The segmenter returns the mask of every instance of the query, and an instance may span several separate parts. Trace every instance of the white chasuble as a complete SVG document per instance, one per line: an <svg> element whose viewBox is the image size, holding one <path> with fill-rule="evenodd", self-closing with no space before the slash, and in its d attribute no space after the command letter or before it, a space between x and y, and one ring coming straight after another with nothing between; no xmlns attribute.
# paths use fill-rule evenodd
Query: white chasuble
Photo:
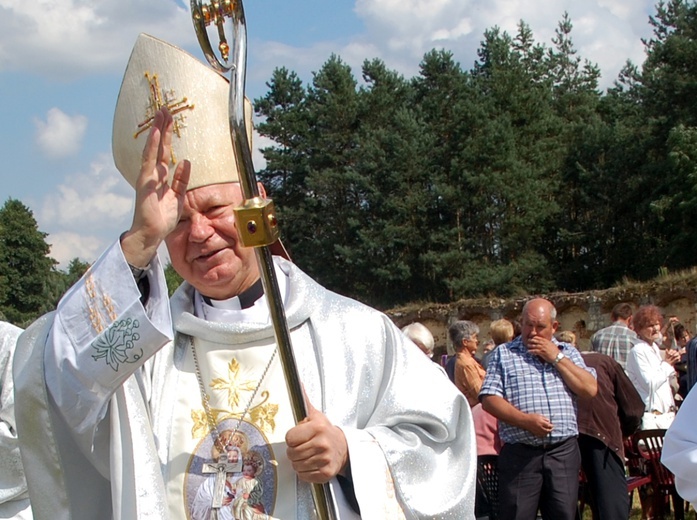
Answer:
<svg viewBox="0 0 697 520"><path fill-rule="evenodd" d="M315 516L309 484L298 480L285 456L284 436L293 423L279 360L275 358L255 395L254 389L270 359L274 343L272 327L259 318L234 320L208 315L198 306L194 289L185 283L168 302L163 269L156 258L149 269L150 295L145 306L117 241L63 298L56 312L39 320L20 336L14 360L17 429L35 519L40 520L92 520L99 518L154 520L205 518L212 507L209 497L222 495L211 472L214 450L191 355L189 337L195 337L203 384L229 455L244 464L225 474L220 518L313 520ZM344 432L348 446L355 496L362 520L473 518L476 448L470 410L464 398L424 355L413 346L385 315L356 302L327 291L287 261L274 259L287 281L285 308L300 378L309 402ZM253 395L248 413L238 427L239 415ZM342 520L358 517L346 509L339 512ZM334 495L340 503L344 496L332 480Z"/></svg>

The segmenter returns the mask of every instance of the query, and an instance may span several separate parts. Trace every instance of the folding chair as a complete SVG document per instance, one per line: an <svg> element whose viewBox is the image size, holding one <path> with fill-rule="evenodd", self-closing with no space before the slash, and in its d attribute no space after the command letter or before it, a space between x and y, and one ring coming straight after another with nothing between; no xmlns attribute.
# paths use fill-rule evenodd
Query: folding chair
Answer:
<svg viewBox="0 0 697 520"><path fill-rule="evenodd" d="M478 456L477 467L477 485L481 493L488 503L488 516L490 520L496 520L498 517L498 455L483 455Z"/></svg>
<svg viewBox="0 0 697 520"><path fill-rule="evenodd" d="M646 462L652 480L654 516L662 519L666 512L666 505L669 505L671 497L673 504L673 509L675 520L684 520L684 501L677 492L674 481L674 476L660 461L665 430L661 429L641 430L632 435L633 448Z"/></svg>

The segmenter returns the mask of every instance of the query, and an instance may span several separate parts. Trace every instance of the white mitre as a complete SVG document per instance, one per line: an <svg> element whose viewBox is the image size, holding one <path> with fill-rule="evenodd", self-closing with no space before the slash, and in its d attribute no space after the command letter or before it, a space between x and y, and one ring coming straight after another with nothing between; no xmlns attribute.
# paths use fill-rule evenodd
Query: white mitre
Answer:
<svg viewBox="0 0 697 520"><path fill-rule="evenodd" d="M191 163L191 174L188 189L238 180L238 172L232 146L228 115L230 85L227 79L183 50L146 34L141 34L136 41L125 72L116 107L113 126L112 147L116 167L131 185L135 186L141 167L142 154L155 112L165 104L174 117L174 129L170 167L170 183L178 160L188 159ZM247 130L251 133L251 103L245 99L245 115ZM251 135L247 135L251 144Z"/></svg>

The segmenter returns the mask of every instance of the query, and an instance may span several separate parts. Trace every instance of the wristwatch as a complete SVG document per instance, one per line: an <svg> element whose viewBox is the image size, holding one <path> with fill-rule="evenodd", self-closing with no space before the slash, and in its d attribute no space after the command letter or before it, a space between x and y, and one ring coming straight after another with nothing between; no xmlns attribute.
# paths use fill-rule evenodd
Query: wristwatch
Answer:
<svg viewBox="0 0 697 520"><path fill-rule="evenodd" d="M560 361L566 357L564 353L560 352L556 355L556 356L554 360L551 362L552 366L556 366Z"/></svg>

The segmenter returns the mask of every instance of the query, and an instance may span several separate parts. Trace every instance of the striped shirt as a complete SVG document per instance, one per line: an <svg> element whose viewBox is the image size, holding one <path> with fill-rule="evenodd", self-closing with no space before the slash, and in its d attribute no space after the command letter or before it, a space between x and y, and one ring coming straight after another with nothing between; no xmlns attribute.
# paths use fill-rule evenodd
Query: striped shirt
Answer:
<svg viewBox="0 0 697 520"><path fill-rule="evenodd" d="M552 433L543 438L537 437L528 431L499 421L499 434L503 443L523 443L528 445L539 446L556 443L578 435L576 397L568 387L555 367L536 356L529 353L519 336L511 342L501 345L491 353L487 367L486 375L480 393L480 398L486 395L495 395L503 398L520 411L542 415L549 419L553 425ZM561 343L552 340L571 361L595 375L595 370L586 366L578 350L569 344Z"/></svg>

